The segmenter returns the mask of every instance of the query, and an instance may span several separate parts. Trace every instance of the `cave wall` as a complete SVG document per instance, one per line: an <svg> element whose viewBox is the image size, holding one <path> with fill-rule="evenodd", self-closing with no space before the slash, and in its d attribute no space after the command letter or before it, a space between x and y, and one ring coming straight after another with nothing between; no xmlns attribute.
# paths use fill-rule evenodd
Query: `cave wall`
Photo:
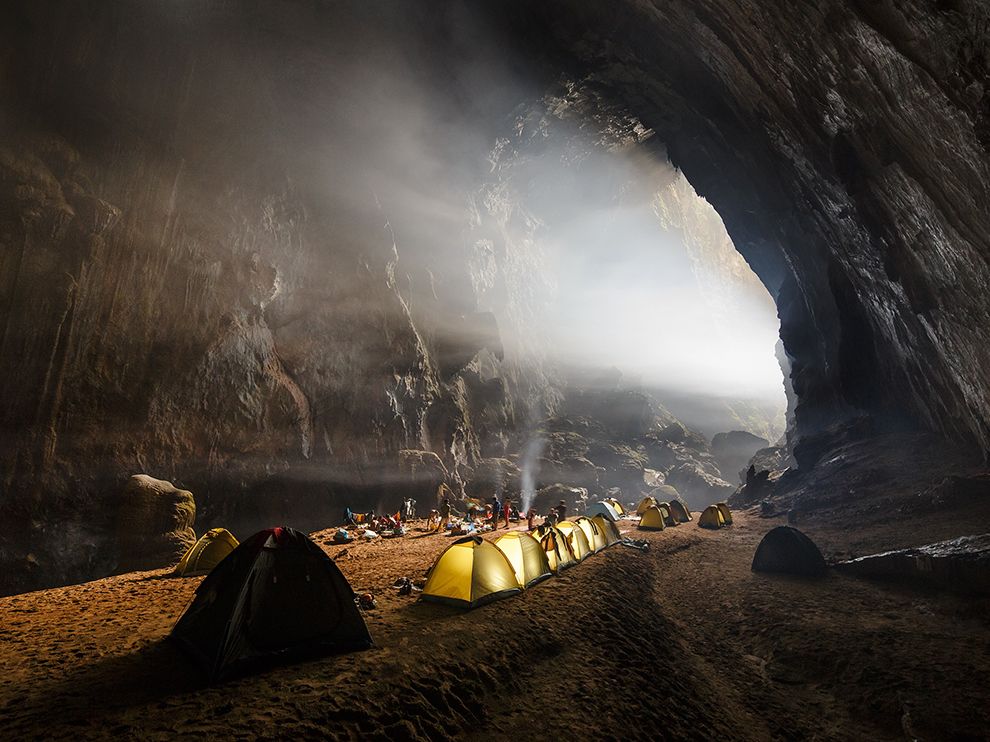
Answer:
<svg viewBox="0 0 990 742"><path fill-rule="evenodd" d="M113 525L120 489L130 474L145 472L195 492L200 528L220 523L238 531L284 521L305 529L336 521L344 507L394 507L400 449L425 449L440 455L456 488L481 456L503 456L515 421L544 418L558 398L539 354L502 346L493 307L512 331L539 293L513 203L493 197L465 204L482 178L450 159L476 143L430 126L456 114L451 98L427 95L419 86L444 56L441 16L417 10L406 17L421 33L367 9L311 4L198 3L180 11L167 3L17 3L4 7L5 55L0 73L4 135L0 150L0 464L4 493L0 506L0 591L80 579L115 568Z"/></svg>
<svg viewBox="0 0 990 742"><path fill-rule="evenodd" d="M987 193L990 126L988 11L980 2L820 2L816 3L660 2L634 1L604 5L566 1L520 6L508 20L521 44L584 78L654 129L697 190L717 207L738 249L776 297L795 391L797 433L807 439L837 422L869 416L872 429L894 426L923 427L987 448L990 418L990 385L988 381L988 226ZM797 446L807 467L821 451L818 445Z"/></svg>

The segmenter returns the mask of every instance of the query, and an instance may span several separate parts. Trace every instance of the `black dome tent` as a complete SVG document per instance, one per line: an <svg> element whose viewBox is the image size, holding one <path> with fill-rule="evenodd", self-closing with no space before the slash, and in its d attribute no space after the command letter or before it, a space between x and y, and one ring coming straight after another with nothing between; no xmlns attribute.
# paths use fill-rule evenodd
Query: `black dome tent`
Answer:
<svg viewBox="0 0 990 742"><path fill-rule="evenodd" d="M827 565L817 545L806 535L793 527L783 525L774 528L765 535L758 546L751 567L752 571L787 574L812 577L819 577L826 573Z"/></svg>
<svg viewBox="0 0 990 742"><path fill-rule="evenodd" d="M353 590L332 559L303 533L283 527L263 530L242 543L207 576L199 586L192 601L173 629L171 636L189 651L215 681L266 662L302 658L368 648L373 644L367 627L353 600Z"/></svg>

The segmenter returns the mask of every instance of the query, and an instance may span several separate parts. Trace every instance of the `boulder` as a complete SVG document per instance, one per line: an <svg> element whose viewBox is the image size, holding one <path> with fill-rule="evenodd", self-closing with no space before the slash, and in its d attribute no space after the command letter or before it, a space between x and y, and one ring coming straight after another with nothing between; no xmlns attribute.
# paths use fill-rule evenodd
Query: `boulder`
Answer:
<svg viewBox="0 0 990 742"><path fill-rule="evenodd" d="M875 554L839 563L835 567L840 571L860 577L876 579L913 582L973 595L990 595L990 534L982 534L929 544L924 546Z"/></svg>
<svg viewBox="0 0 990 742"><path fill-rule="evenodd" d="M730 503L736 506L751 504L758 501L764 501L773 493L776 480L771 478L771 472L767 470L757 471L754 465L750 465L746 473L744 483L730 498ZM767 502L763 507L764 513L768 514L775 511Z"/></svg>
<svg viewBox="0 0 990 742"><path fill-rule="evenodd" d="M170 482L140 474L130 477L122 493L118 509L116 528L119 553L118 570L126 571L160 568L174 564L197 539L192 527L195 521L196 509L193 494L186 490L178 489Z"/></svg>
<svg viewBox="0 0 990 742"><path fill-rule="evenodd" d="M781 472L791 466L792 461L789 450L786 446L771 446L758 450L752 457L749 463L755 470L758 473L765 470L772 473L777 472Z"/></svg>
<svg viewBox="0 0 990 742"><path fill-rule="evenodd" d="M658 503L663 502L672 502L670 501L681 499L680 494L677 489L667 484L662 484L650 490L649 495L655 499Z"/></svg>
<svg viewBox="0 0 990 742"><path fill-rule="evenodd" d="M684 463L669 472L666 477L666 484L672 486L682 495L685 502L694 510L703 510L707 505L725 500L734 493L736 488L724 480L705 471L701 466L691 463Z"/></svg>
<svg viewBox="0 0 990 742"><path fill-rule="evenodd" d="M655 469L645 468L644 471L644 481L647 487L653 488L658 487L665 483L665 476L663 472Z"/></svg>

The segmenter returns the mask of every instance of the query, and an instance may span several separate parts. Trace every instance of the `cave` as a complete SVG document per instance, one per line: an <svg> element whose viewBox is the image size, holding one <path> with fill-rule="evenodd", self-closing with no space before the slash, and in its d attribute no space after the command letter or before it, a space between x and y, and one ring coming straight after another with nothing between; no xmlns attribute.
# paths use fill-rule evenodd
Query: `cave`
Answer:
<svg viewBox="0 0 990 742"><path fill-rule="evenodd" d="M623 0L372 2L209 0L194 3L13 0L0 9L0 441L0 653L16 671L1 687L18 734L64 736L89 736L247 733L422 739L523 734L695 738L981 738L989 732L986 604L990 522L990 236L990 12L979 0L825 0L819 3ZM166 637L197 585L168 571L205 530L225 526L241 537L282 525L308 532L362 596L373 649L273 668L240 682L233 697L192 693L194 673ZM393 513L414 499L420 517L448 497L460 514L496 498L543 514L560 502L571 514L611 497L630 509L647 497L682 497L692 512L728 500L733 524L712 534L690 522L647 533L626 515L619 544L517 597L463 613L415 600L421 576L450 540L428 532L340 547L331 538L353 512ZM628 364L657 352L675 359L673 329L695 337L694 308L659 310L638 326L607 314L597 337L628 342L630 362L581 341L608 288L605 270L625 260L628 276L656 274L613 219L596 233L595 208L635 203L646 224L716 271L705 292L723 297L726 328L742 313L730 287L748 286L780 335L772 362L779 408L630 379ZM831 567L815 581L749 572L760 537L785 523L810 535ZM558 282L578 327L571 346L601 363L564 373L560 338L544 322ZM682 376L711 388L744 366L746 342ZM357 695L340 678L364 678Z"/></svg>

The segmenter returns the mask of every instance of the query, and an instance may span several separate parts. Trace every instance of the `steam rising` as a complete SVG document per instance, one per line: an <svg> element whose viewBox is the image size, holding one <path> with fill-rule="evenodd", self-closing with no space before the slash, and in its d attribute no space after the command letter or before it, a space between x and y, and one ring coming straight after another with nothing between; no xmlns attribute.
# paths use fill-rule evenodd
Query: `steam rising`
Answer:
<svg viewBox="0 0 990 742"><path fill-rule="evenodd" d="M530 439L525 446L520 460L521 476L521 504L518 512L524 516L528 512L535 498L535 491L536 477L538 473L539 459L544 449L546 442L540 435Z"/></svg>

